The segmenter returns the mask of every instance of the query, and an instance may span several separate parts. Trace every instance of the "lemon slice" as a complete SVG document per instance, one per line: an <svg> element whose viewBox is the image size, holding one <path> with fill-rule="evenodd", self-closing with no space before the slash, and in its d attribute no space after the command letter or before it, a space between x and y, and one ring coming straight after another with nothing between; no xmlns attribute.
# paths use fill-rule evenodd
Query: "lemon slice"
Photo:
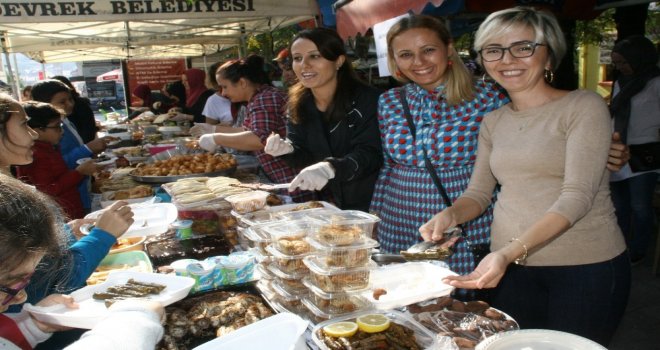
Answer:
<svg viewBox="0 0 660 350"><path fill-rule="evenodd" d="M352 336L356 333L358 329L358 325L354 322L337 322L323 327L323 331L326 335L334 337L348 337Z"/></svg>
<svg viewBox="0 0 660 350"><path fill-rule="evenodd" d="M390 325L390 319L386 316L382 314L369 314L367 315L361 316L356 319L357 325L360 330L367 333L375 333L384 331L388 329Z"/></svg>

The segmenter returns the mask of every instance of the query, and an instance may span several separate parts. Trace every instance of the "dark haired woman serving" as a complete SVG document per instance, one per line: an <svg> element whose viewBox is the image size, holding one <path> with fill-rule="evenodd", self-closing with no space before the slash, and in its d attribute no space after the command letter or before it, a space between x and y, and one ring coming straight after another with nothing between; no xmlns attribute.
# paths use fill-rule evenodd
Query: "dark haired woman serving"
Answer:
<svg viewBox="0 0 660 350"><path fill-rule="evenodd" d="M263 69L264 61L262 57L252 55L245 59L229 61L218 68L216 75L217 84L222 88L222 95L233 102L247 102L247 116L242 128L226 126L215 126L216 133L202 135L199 140L199 146L213 153L218 145L242 151L254 151L259 162L269 180L275 183L288 183L295 177L295 171L282 160L273 157L263 151L266 140L271 133L285 134L286 128L286 122L285 118L287 99L286 93L270 85L270 81Z"/></svg>
<svg viewBox="0 0 660 350"><path fill-rule="evenodd" d="M288 125L288 140L282 139L283 133L272 135L267 140L265 152L273 156L283 156L292 167L305 167L291 183L290 190L296 189L321 191L322 199L332 200L342 209L368 210L378 172L382 164L382 152L376 114L379 91L364 84L358 80L346 55L343 42L336 32L321 27L298 32L292 43L290 51L293 59L293 69L300 83L289 89L290 118Z"/></svg>

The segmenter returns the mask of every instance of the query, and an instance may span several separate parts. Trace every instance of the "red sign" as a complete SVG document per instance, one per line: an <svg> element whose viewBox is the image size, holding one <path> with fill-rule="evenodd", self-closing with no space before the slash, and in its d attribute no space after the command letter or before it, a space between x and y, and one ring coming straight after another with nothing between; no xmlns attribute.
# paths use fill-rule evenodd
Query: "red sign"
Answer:
<svg viewBox="0 0 660 350"><path fill-rule="evenodd" d="M180 80L183 73L186 68L184 58L172 58L170 59L157 59L135 60L129 60L126 65L128 74L128 84L129 92L134 90L137 85L144 84L149 85L152 91L158 91L167 83Z"/></svg>

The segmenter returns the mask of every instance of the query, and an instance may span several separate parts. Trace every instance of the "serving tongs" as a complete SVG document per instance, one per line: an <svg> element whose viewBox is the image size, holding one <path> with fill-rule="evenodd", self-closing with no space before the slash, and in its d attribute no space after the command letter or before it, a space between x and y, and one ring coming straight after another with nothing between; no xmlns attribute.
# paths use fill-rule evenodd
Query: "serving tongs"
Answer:
<svg viewBox="0 0 660 350"><path fill-rule="evenodd" d="M455 237L459 237L463 235L462 227L458 226L446 230L442 239L437 241L424 241L413 245L406 250L399 253L408 261L431 260L445 260L453 254L453 250L448 247L441 247L445 242Z"/></svg>
<svg viewBox="0 0 660 350"><path fill-rule="evenodd" d="M287 189L290 187L290 183L276 184L247 183L247 184L240 183L238 184L230 184L230 186L244 188L246 188L254 190L260 190L269 192L283 189Z"/></svg>

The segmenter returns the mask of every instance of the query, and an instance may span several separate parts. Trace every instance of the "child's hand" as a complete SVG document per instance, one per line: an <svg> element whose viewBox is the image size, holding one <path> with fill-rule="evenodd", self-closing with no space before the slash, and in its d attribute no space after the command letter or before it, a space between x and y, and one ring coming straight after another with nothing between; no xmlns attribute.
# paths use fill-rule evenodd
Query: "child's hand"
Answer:
<svg viewBox="0 0 660 350"><path fill-rule="evenodd" d="M80 306L75 302L74 298L68 295L57 294L53 294L46 297L34 306L44 307L53 306L53 305L62 304L71 309L76 309ZM34 322L41 331L49 333L71 329L70 327L65 327L63 326L44 323L33 318Z"/></svg>
<svg viewBox="0 0 660 350"><path fill-rule="evenodd" d="M94 162L94 160L90 159L79 165L75 170L82 174L82 175L86 175L90 176L99 171L102 167L101 167Z"/></svg>
<svg viewBox="0 0 660 350"><path fill-rule="evenodd" d="M107 208L103 212L96 222L96 227L109 233L118 238L125 233L128 228L134 223L132 210L125 201L117 201Z"/></svg>

